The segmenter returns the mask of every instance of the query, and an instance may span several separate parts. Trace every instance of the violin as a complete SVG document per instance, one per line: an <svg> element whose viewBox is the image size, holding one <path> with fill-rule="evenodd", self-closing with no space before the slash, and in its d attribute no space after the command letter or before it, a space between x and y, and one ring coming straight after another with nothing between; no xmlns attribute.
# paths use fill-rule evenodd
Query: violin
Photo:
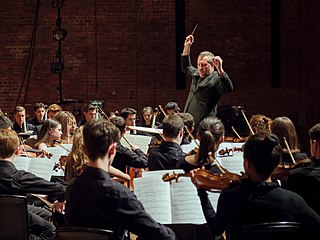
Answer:
<svg viewBox="0 0 320 240"><path fill-rule="evenodd" d="M226 142L230 142L239 143L244 142L250 137L244 137L240 138L231 136L225 136L224 141Z"/></svg>
<svg viewBox="0 0 320 240"><path fill-rule="evenodd" d="M228 187L229 186L239 182L244 178L247 176L243 173L240 175L234 173L228 172L226 172L222 174L213 173L209 171L200 169L196 171L195 170L195 174L194 179L197 184L198 185L202 188L208 191L215 190L222 190ZM191 173L178 173L173 172L173 174L171 174L167 173L162 176L162 180L166 182L171 182L172 180L176 180L176 182L178 178L182 176L187 177L191 177Z"/></svg>
<svg viewBox="0 0 320 240"><path fill-rule="evenodd" d="M301 160L294 163L280 163L274 170L271 175L273 177L280 180L285 181L288 179L289 173L292 170L300 167L304 167L308 166L312 163L311 159L307 158L302 160Z"/></svg>
<svg viewBox="0 0 320 240"><path fill-rule="evenodd" d="M52 153L48 153L47 151L43 150L35 149L28 145L23 144L23 145L20 146L19 149L18 155L32 158L41 157L46 157L50 159L53 155Z"/></svg>

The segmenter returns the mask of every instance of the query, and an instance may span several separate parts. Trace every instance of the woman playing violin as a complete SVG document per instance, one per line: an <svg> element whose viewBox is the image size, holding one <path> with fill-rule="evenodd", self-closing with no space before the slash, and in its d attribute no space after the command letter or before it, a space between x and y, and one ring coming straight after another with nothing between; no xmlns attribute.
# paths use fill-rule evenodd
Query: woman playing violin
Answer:
<svg viewBox="0 0 320 240"><path fill-rule="evenodd" d="M77 129L78 128L77 125L75 116L70 112L66 111L60 111L56 117L56 121L57 120L61 123L62 131L62 140L66 143L72 143L72 137L75 132Z"/></svg>
<svg viewBox="0 0 320 240"><path fill-rule="evenodd" d="M298 194L282 189L279 184L271 181L271 173L278 164L281 158L282 150L275 135L268 133L259 133L250 137L244 146L244 168L248 178L239 183L224 189L221 193L218 201L217 210L213 209L205 190L199 187L192 177L191 179L197 188L205 218L210 228L215 235L220 235L225 231L228 240L237 240L242 239L242 233L244 225L259 223L277 221L296 221L302 223L302 225L313 230L320 227L320 218L306 203ZM191 171L193 176L196 170Z"/></svg>
<svg viewBox="0 0 320 240"><path fill-rule="evenodd" d="M49 147L51 147L55 146L56 142L56 140L60 140L62 135L62 128L60 122L54 119L47 119L43 124L43 125L39 134L37 144L36 142L35 147L41 150L45 150Z"/></svg>
<svg viewBox="0 0 320 240"><path fill-rule="evenodd" d="M224 136L224 126L221 120L215 117L207 117L200 122L198 130L198 137L200 141L200 145L195 154L187 155L184 160L180 161L176 164L176 169L184 169L185 172L188 172L194 169L204 166L208 170L212 172L221 173L215 164L214 155L218 148L220 143L223 142Z"/></svg>

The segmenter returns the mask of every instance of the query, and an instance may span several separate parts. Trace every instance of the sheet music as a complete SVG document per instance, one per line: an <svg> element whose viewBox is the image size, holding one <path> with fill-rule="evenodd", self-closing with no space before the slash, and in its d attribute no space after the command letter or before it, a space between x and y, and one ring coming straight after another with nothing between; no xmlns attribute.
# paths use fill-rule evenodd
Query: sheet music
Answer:
<svg viewBox="0 0 320 240"><path fill-rule="evenodd" d="M171 189L171 197L172 205L171 203L172 211L172 224L182 223L186 223L201 224L206 222L203 213L199 197L198 198L196 187L192 183L190 177L180 177L178 182L172 182Z"/></svg>
<svg viewBox="0 0 320 240"><path fill-rule="evenodd" d="M156 134L161 134L163 133L163 129L153 128L144 127L138 126L128 126L128 128L132 130L136 130L138 131L151 133Z"/></svg>
<svg viewBox="0 0 320 240"><path fill-rule="evenodd" d="M190 140L192 141L188 144L181 145L181 148L184 153L187 153L199 146L196 145L198 144L196 143L200 144L198 140L196 139L197 143L196 142L192 140Z"/></svg>
<svg viewBox="0 0 320 240"><path fill-rule="evenodd" d="M173 174L173 172L178 173L184 173L184 170L180 169L174 169L172 170L165 170L149 171L143 171L142 173L142 177L157 176L158 176L159 179L162 179L162 176L167 173L169 174Z"/></svg>
<svg viewBox="0 0 320 240"><path fill-rule="evenodd" d="M129 143L138 147L139 147L146 155L149 147L149 144L151 140L152 137L151 136L137 135L127 134L126 132L125 137ZM122 137L120 141L122 145L130 149L130 147L128 143L127 143Z"/></svg>
<svg viewBox="0 0 320 240"><path fill-rule="evenodd" d="M239 174L241 171L244 172L243 161L243 153L241 152L234 152L233 156L231 156L221 157L217 156L217 160L221 163L221 165L229 171L233 173L235 173Z"/></svg>
<svg viewBox="0 0 320 240"><path fill-rule="evenodd" d="M164 224L168 223L168 224L172 222L171 213L170 187L170 183L164 182L156 176L155 177L149 176L150 177L136 178L133 179L134 188L134 192L139 200L141 201L147 213L151 215L156 221Z"/></svg>
<svg viewBox="0 0 320 240"><path fill-rule="evenodd" d="M46 180L50 181L53 167L55 162L51 159L45 158L32 158L16 156L13 161L14 164L18 170L24 170L32 173L39 177L46 179Z"/></svg>
<svg viewBox="0 0 320 240"><path fill-rule="evenodd" d="M68 156L69 152L66 150L60 147L56 146L57 147L51 147L47 148L47 150L46 151L53 154L54 155L50 158L53 159L55 163L59 163L59 160L61 156Z"/></svg>

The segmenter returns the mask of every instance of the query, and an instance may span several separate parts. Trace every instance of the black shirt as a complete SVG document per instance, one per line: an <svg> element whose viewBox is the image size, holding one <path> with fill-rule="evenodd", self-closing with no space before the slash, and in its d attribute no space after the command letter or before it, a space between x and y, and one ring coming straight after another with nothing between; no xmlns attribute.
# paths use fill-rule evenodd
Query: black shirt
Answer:
<svg viewBox="0 0 320 240"><path fill-rule="evenodd" d="M119 228L128 230L139 236L139 239L147 239L162 240L176 239L172 230L158 223L145 211L143 206L133 193L126 187L116 182L112 181L109 174L105 171L99 168L87 167L80 176L72 180L68 186L67 190L66 215L67 225L73 227L86 227L108 229L113 230L118 237L117 239L122 239L123 235Z"/></svg>
<svg viewBox="0 0 320 240"><path fill-rule="evenodd" d="M142 150L138 148L134 150L134 152L129 149L125 147L119 142L116 147L116 155L112 163L112 167L116 168L125 173L126 171L126 166L128 166L138 168L144 168L148 167L148 159L146 155Z"/></svg>
<svg viewBox="0 0 320 240"><path fill-rule="evenodd" d="M160 146L156 148L150 153L149 158L149 169L150 171L159 170L164 170L175 169L178 161L182 161L185 157L185 153L183 153L181 148L179 144L172 142L162 142Z"/></svg>
<svg viewBox="0 0 320 240"><path fill-rule="evenodd" d="M0 160L0 194L21 195L26 195L27 193L44 194L56 195L59 202L63 202L65 198L65 187L59 183L50 182L31 173L21 170L17 170L12 161Z"/></svg>
<svg viewBox="0 0 320 240"><path fill-rule="evenodd" d="M242 236L242 230L244 225L267 222L282 221L294 221L302 223L306 227L313 229L319 229L320 225L320 218L306 203L298 194L281 188L278 183L256 182L252 182L246 179L239 185L227 188L222 191L218 200L217 211L213 209L205 190L199 188L198 192L205 217L210 228L215 235L221 235L227 228L227 235L229 240L239 240Z"/></svg>

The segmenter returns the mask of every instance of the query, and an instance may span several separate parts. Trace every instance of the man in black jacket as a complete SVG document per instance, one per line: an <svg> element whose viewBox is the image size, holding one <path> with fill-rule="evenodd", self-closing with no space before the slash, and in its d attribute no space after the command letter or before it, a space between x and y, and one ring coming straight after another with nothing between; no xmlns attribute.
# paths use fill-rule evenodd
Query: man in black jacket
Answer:
<svg viewBox="0 0 320 240"><path fill-rule="evenodd" d="M15 195L26 195L27 193L44 194L57 195L58 201L54 203L54 206L57 211L62 213L64 207L65 189L61 184L47 181L47 180L40 178L31 173L21 170L17 170L12 162L12 161L19 146L19 139L15 131L6 129L0 129L0 194ZM29 230L30 238L41 239L54 239L55 233L55 226L49 222L50 217L50 213L44 209L39 208L34 206L28 205L28 210Z"/></svg>

